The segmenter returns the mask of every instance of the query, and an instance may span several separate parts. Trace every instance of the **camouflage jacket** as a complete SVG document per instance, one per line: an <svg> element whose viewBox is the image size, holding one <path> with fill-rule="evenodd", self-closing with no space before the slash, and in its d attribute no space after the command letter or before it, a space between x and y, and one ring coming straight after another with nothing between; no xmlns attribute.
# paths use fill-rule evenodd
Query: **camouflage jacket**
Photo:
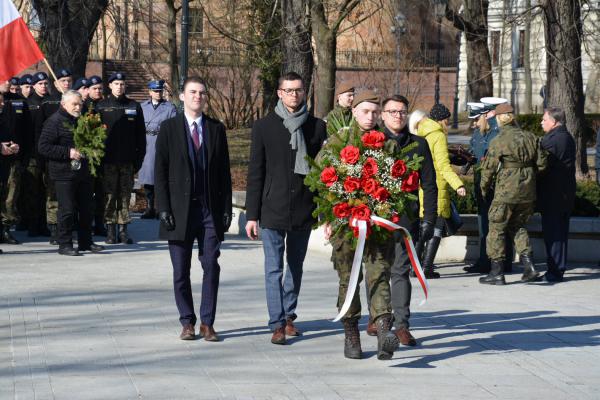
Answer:
<svg viewBox="0 0 600 400"><path fill-rule="evenodd" d="M352 109L348 107L348 108L343 107L336 105L328 114L324 120L326 123L335 119L346 122L341 125L349 125L353 118L352 113ZM330 136L337 133L333 127L336 124L327 123L327 135Z"/></svg>
<svg viewBox="0 0 600 400"><path fill-rule="evenodd" d="M500 134L490 143L487 154L483 160L481 172L481 190L484 198L495 183L494 201L504 203L512 204L532 202L536 201L536 174L544 170L547 163L547 154L541 147L538 139L534 134L521 130L514 126L507 125L501 128Z"/></svg>

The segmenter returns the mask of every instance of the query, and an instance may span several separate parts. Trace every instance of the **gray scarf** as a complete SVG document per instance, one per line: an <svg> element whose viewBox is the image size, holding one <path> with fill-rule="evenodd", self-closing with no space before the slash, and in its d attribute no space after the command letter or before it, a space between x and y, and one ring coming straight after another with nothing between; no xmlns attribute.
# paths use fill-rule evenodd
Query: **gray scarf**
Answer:
<svg viewBox="0 0 600 400"><path fill-rule="evenodd" d="M307 154L306 145L301 127L306 121L308 117L307 107L305 103L298 111L291 113L288 110L283 104L281 100L279 100L275 108L275 113L283 119L283 125L287 128L291 135L290 143L292 150L297 150L296 154L294 172L301 175L307 175L309 171L309 163L305 158Z"/></svg>

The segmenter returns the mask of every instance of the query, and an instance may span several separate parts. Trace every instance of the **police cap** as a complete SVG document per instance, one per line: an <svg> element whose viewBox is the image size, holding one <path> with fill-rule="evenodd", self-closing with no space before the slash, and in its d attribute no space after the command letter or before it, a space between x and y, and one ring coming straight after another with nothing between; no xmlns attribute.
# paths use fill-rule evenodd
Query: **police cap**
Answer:
<svg viewBox="0 0 600 400"><path fill-rule="evenodd" d="M154 90L159 91L164 89L165 80L153 80L148 83L148 89L150 90Z"/></svg>

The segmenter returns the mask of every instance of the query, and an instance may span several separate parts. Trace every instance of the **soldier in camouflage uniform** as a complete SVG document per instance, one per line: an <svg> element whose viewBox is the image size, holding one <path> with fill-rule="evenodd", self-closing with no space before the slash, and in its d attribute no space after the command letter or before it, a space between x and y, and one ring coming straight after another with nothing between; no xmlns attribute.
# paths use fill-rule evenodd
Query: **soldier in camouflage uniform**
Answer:
<svg viewBox="0 0 600 400"><path fill-rule="evenodd" d="M534 211L536 196L536 174L546 167L547 155L540 147L538 138L530 132L522 131L513 125L512 105L502 104L496 108L496 117L501 128L500 134L491 142L486 156L482 163L481 176L481 187L482 197L487 198L495 184L493 199L489 211L489 232L487 238L487 253L491 261L491 273L479 279L482 284L505 285L504 266L506 257L505 244L507 240L513 241L525 270L521 280L525 282L536 280L540 274L534 268L532 251L525 225Z"/></svg>
<svg viewBox="0 0 600 400"><path fill-rule="evenodd" d="M338 87L335 94L336 98L336 104L332 110L328 114L324 120L326 122L335 119L348 122L343 125L348 125L352 119L352 103L354 98L355 88L351 83L343 82ZM327 134L330 136L335 133L332 124L327 124Z"/></svg>
<svg viewBox="0 0 600 400"><path fill-rule="evenodd" d="M383 245L367 240L365 247L363 259L365 265L370 315L377 327L378 345L378 359L385 360L390 359L398 345L398 338L390 331L392 322L392 312L390 290L391 265L394 259L395 243L391 239L387 245ZM351 142L354 137L372 129L376 129L380 111L380 99L375 93L368 91L356 96L352 104L353 119L350 132L346 141ZM332 239L332 260L339 277L339 285L337 305L339 309L343 305L348 288L354 253L351 243L340 237ZM342 319L345 332L345 340L344 355L348 358L358 359L362 358L362 352L358 327L358 321L361 316L361 304L357 286L350 308ZM331 226L326 224L325 229L326 239L331 235ZM336 138L330 138L328 144L335 143ZM362 271L358 281L362 282Z"/></svg>

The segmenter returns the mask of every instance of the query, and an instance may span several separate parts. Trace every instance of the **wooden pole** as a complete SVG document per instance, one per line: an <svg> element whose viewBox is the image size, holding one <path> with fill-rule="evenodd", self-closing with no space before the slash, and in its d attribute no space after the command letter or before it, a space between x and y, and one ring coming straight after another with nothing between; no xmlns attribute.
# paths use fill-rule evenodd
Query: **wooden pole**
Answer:
<svg viewBox="0 0 600 400"><path fill-rule="evenodd" d="M43 60L52 76L54 79L54 81L58 81L58 80L53 70L48 62L46 58L43 59ZM63 95L64 93L65 92L61 89L63 88L58 87L58 89Z"/></svg>

